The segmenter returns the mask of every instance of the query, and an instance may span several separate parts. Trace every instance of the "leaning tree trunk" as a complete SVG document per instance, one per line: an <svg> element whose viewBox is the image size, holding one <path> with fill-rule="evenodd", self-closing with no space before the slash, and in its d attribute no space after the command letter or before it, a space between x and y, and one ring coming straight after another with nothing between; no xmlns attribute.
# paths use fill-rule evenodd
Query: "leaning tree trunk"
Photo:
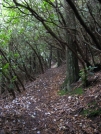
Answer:
<svg viewBox="0 0 101 134"><path fill-rule="evenodd" d="M70 91L72 89L71 85L72 83L77 81L79 77L79 73L78 60L74 53L69 49L68 48L67 46L66 49L66 59L67 69L67 73L65 81L63 85L64 88L65 86L65 89ZM67 27L71 28L73 29L75 29L75 24L76 26L75 20L75 16L71 9L70 10L69 4L68 6L66 0L64 0L65 9L64 13L65 12ZM75 42L76 38L76 33L71 31L68 31L66 28L66 41L68 44L72 49L73 50L76 52L76 44L72 42ZM74 31L76 30L72 30Z"/></svg>

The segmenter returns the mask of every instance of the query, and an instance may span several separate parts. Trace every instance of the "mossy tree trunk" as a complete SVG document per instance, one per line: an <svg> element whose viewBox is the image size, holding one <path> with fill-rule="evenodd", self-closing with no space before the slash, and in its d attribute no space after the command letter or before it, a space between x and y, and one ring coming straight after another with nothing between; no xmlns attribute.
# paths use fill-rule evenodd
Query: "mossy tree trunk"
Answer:
<svg viewBox="0 0 101 134"><path fill-rule="evenodd" d="M77 81L79 77L79 71L78 60L74 53L69 49L68 48L67 46L66 48L66 56L67 72L65 82L64 81L63 87L65 87L65 89L70 91L72 89L71 85L72 83ZM76 52L76 44L74 43L76 39L76 32L74 32L76 27L75 18L75 16L71 9L67 3L66 0L64 0L65 9L64 13L65 12L67 27L74 30L69 31L67 28L66 31L66 41L68 44L72 49L73 50Z"/></svg>

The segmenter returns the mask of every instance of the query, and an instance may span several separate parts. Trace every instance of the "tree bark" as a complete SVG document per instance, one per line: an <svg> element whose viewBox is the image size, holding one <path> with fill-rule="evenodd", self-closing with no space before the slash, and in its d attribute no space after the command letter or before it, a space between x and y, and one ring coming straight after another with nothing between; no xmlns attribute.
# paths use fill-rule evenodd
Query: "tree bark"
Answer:
<svg viewBox="0 0 101 134"><path fill-rule="evenodd" d="M98 49L101 50L101 45L100 44L93 33L86 24L80 15L72 0L67 0L65 1L69 4L73 11L76 17L79 21L81 25L82 25L85 30L90 36ZM99 2L100 2L100 1L99 0Z"/></svg>
<svg viewBox="0 0 101 134"><path fill-rule="evenodd" d="M67 47L66 48L66 53L67 69L67 74L64 84L65 87L66 85L66 90L70 90L72 89L71 85L72 83L77 81L79 77L79 71L78 60L77 58L71 50ZM70 8L66 1L67 0L64 0L65 10L66 19L67 25L69 28L73 28L74 29L76 24L75 23L75 16L73 12ZM77 33L72 33L73 36L71 36L71 32L70 34L66 29L66 41L71 48L76 52L76 46L74 42L76 38L75 34Z"/></svg>

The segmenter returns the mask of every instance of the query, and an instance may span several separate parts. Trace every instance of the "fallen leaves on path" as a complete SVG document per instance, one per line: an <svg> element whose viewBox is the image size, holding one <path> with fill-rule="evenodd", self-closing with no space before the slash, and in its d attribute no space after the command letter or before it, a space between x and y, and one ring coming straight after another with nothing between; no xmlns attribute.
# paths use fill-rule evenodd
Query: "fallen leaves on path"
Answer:
<svg viewBox="0 0 101 134"><path fill-rule="evenodd" d="M95 119L97 120L93 120L84 116L80 115L80 112L87 107L87 104L93 100L98 100L98 105L101 106L100 95L101 95L100 88L100 83L96 85L87 89L83 95L73 95L75 96L69 95L59 96L57 92L58 92L60 86L63 82L65 78L66 68L64 64L62 67L50 69L46 71L46 73L41 75L33 82L28 84L27 82L26 87L26 91L19 95L15 99L11 101L6 99L7 100L0 99L0 134L101 134L101 125L100 116Z"/></svg>

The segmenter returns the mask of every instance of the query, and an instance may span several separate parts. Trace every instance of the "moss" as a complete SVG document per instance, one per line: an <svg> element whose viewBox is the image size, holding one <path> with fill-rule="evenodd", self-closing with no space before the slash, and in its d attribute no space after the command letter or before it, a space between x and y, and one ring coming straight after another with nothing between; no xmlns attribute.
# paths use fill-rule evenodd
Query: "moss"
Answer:
<svg viewBox="0 0 101 134"><path fill-rule="evenodd" d="M61 90L57 93L61 96L65 95L69 92L65 90Z"/></svg>
<svg viewBox="0 0 101 134"><path fill-rule="evenodd" d="M70 95L81 95L85 92L84 91L80 86L79 88L77 88L73 90L69 91L64 89L59 91L58 94L62 96L63 95L69 94Z"/></svg>
<svg viewBox="0 0 101 134"><path fill-rule="evenodd" d="M85 92L84 91L80 86L79 88L77 88L70 92L70 94L75 95L75 94L80 95L81 95Z"/></svg>

